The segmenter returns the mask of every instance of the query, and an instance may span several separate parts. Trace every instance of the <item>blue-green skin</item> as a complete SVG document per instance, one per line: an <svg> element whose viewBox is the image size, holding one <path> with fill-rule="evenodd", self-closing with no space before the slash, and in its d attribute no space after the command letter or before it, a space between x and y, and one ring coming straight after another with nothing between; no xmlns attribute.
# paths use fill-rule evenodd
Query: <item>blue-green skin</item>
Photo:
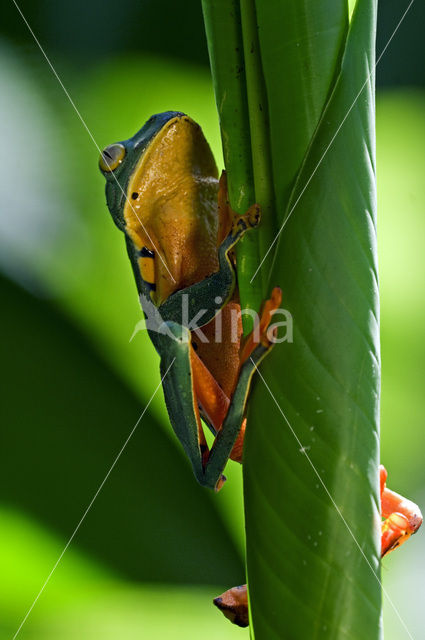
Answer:
<svg viewBox="0 0 425 640"><path fill-rule="evenodd" d="M175 292L158 307L160 318L155 327L147 326L149 335L160 357L160 369L166 405L173 428L191 462L195 476L201 485L214 489L221 485L222 474L241 427L245 412L251 379L256 367L271 348L259 344L241 368L237 384L225 420L216 438L206 461L199 440L190 360L191 340L190 330L182 324L182 293L187 295L189 318L193 318L202 310L206 311L202 316L202 326L210 322L232 297L236 284L236 274L228 253L245 232L258 223L241 216L234 224L232 230L219 247L219 271L191 286ZM138 162L156 135L169 120L185 114L177 112L165 112L151 117L133 137L120 143L125 147L126 153L123 162L112 172L102 172L106 179L106 198L108 207L115 223L125 235L127 248L142 306L150 318L146 304L151 304L150 289L141 277L138 262L138 253L126 231L126 226L123 213L129 181ZM214 301L218 296L222 301L219 306Z"/></svg>

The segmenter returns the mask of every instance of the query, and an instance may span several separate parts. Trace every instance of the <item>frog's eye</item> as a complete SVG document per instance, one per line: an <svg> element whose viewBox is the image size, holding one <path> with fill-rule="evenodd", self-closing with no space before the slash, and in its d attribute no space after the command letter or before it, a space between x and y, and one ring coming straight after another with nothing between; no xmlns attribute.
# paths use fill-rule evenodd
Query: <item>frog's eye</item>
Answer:
<svg viewBox="0 0 425 640"><path fill-rule="evenodd" d="M117 168L122 162L125 156L126 151L124 146L120 143L116 143L108 146L103 150L100 156L99 164L101 171L106 172L111 172Z"/></svg>

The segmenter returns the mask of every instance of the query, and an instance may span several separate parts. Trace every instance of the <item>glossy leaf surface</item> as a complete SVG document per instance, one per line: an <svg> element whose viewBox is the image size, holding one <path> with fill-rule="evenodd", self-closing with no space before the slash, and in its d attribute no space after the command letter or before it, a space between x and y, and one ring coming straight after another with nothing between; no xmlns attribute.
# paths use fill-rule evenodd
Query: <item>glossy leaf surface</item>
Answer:
<svg viewBox="0 0 425 640"><path fill-rule="evenodd" d="M269 132L263 147L271 165L273 208L265 224L274 227L277 239L268 252L260 238L262 265L254 279L261 278L263 291L279 284L283 292L283 306L292 314L294 339L277 346L257 378L250 407L244 463L248 579L251 611L251 635L257 639L300 638L380 638L381 599L379 578L378 407L380 372L375 216L374 73L375 4L359 0L349 25L348 3L336 0L327 2L241 2L241 22L248 110L251 130L251 152L256 200L263 205L255 174L259 148L254 148L252 98L255 92L267 114L256 124ZM220 94L225 94L224 75L218 55L212 60ZM249 26L253 14L257 21L258 41ZM252 47L246 47L247 36L252 37Z"/></svg>
<svg viewBox="0 0 425 640"><path fill-rule="evenodd" d="M379 580L378 421L378 403L380 372L377 269L376 258L373 57L375 7L360 0L353 18L338 79L311 143L285 214L287 221L281 233L269 283L282 286L284 305L293 317L293 343L279 344L262 369L263 380L258 380L251 409L244 470L246 503L248 572L254 636L258 638L380 638L381 597Z"/></svg>

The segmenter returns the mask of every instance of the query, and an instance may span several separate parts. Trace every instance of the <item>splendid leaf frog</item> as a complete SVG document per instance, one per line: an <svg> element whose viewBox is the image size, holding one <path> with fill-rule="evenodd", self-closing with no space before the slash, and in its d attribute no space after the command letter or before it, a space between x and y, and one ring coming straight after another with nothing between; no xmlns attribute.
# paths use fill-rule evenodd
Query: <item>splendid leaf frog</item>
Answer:
<svg viewBox="0 0 425 640"><path fill-rule="evenodd" d="M123 231L150 337L160 357L160 368L166 405L172 426L191 462L195 476L202 485L218 490L225 479L222 474L228 457L241 462L247 400L251 379L255 369L272 347L273 328L269 326L272 314L281 302L280 289L275 288L264 307L256 329L243 341L233 248L240 238L259 223L261 209L255 204L242 216L236 215L229 206L225 174L218 181L218 171L210 148L198 124L181 112L166 112L152 116L132 138L106 147L100 157L100 168L106 179L106 201L115 224ZM201 417L216 436L211 450L207 447Z"/></svg>
<svg viewBox="0 0 425 640"><path fill-rule="evenodd" d="M123 231L150 337L160 357L160 367L166 404L172 426L191 462L197 480L203 485L218 490L224 481L223 471L229 457L241 462L246 421L245 414L250 382L255 369L273 346L274 327L270 326L271 318L281 301L280 289L275 287L265 304L257 328L243 340L233 249L240 238L259 223L260 209L255 203L243 216L237 216L228 204L225 173L219 181L215 161L199 126L184 113L168 112L152 116L133 138L107 146L100 156L100 168L106 179L106 203L118 228ZM386 487L386 470L381 466L382 556L396 548L417 531L423 521L418 506ZM213 601L228 618L240 626L248 626L248 604L246 584L229 590ZM211 451L207 446L201 422L201 417L216 436Z"/></svg>

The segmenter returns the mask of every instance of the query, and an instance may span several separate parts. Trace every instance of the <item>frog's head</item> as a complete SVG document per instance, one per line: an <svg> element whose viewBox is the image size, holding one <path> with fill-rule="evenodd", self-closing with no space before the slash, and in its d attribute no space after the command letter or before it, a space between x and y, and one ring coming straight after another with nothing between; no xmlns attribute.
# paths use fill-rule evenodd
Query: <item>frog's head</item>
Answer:
<svg viewBox="0 0 425 640"><path fill-rule="evenodd" d="M186 115L180 112L170 111L152 116L138 132L130 139L109 145L103 149L99 159L99 167L106 180L106 197L108 207L116 224L120 229L124 231L125 221L123 215L126 200L129 181L139 160L148 148L155 137L169 121Z"/></svg>

